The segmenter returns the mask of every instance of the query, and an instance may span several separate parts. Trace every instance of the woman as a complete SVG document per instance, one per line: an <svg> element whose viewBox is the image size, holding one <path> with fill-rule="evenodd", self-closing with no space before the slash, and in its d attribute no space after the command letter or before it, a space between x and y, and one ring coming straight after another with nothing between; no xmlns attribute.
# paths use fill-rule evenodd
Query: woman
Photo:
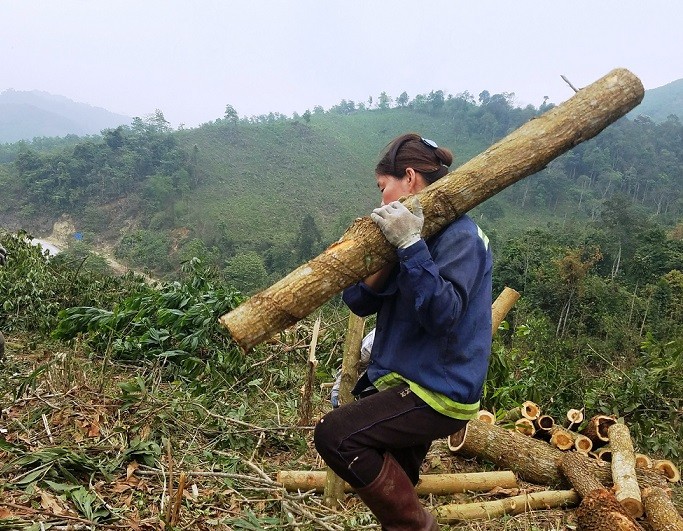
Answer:
<svg viewBox="0 0 683 531"><path fill-rule="evenodd" d="M370 214L389 242L397 248L397 261L344 291L343 298L350 310L361 316L377 313L376 331L368 371L355 387L364 398L331 411L317 423L314 437L317 450L329 466L350 485L373 512L385 530L430 530L438 528L433 516L420 504L414 489L419 477L420 466L433 440L458 432L464 436L467 421L477 414L491 346L491 286L492 256L486 236L467 215L462 216L425 241L420 235L423 223L422 209L417 199L405 201L414 205L412 212L397 200L401 197L415 194L446 174L453 159L451 151L411 132L396 138L388 145L375 170L377 184L382 196L382 205ZM374 392L366 397L369 384Z"/></svg>

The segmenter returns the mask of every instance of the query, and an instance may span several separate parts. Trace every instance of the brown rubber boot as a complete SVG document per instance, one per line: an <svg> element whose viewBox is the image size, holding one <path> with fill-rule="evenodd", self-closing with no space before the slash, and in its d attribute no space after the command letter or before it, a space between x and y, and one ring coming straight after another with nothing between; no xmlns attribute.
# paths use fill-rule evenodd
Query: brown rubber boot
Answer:
<svg viewBox="0 0 683 531"><path fill-rule="evenodd" d="M383 465L379 475L372 483L356 490L357 494L371 510L378 520L384 531L438 531L439 527L433 515L425 508L421 504L410 480L404 471L390 453L386 452Z"/></svg>

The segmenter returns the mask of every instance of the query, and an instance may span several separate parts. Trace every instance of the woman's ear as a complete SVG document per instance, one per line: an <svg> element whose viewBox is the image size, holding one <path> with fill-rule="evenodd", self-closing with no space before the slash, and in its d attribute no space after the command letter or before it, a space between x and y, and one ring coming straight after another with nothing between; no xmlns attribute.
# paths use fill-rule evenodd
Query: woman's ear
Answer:
<svg viewBox="0 0 683 531"><path fill-rule="evenodd" d="M415 194L424 188L425 184L421 175L409 166L406 170L406 177L405 177L408 190L411 194Z"/></svg>

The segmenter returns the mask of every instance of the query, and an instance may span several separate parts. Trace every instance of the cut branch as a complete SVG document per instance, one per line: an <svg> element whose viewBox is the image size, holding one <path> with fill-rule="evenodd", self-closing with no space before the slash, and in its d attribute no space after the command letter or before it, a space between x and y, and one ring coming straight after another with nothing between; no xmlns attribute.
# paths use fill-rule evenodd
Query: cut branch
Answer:
<svg viewBox="0 0 683 531"><path fill-rule="evenodd" d="M644 89L640 80L627 69L616 69L577 93L570 99L527 123L483 152L422 191L419 195L425 217L423 236L429 237L461 215L516 182L543 169L550 161L579 144L595 136L612 123L626 114L642 101ZM326 249L321 255L302 265L277 283L252 297L220 319L220 323L227 328L235 341L246 351L308 315L346 287L368 276L396 259L395 248L388 243L375 223L366 216L355 221L339 240Z"/></svg>

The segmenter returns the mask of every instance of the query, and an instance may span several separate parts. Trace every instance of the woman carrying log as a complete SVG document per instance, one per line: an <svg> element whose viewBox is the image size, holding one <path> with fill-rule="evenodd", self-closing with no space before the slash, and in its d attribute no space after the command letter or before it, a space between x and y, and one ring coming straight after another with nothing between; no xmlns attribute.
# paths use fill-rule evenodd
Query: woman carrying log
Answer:
<svg viewBox="0 0 683 531"><path fill-rule="evenodd" d="M491 347L492 257L487 237L467 215L462 216L425 241L421 236L423 217L419 201L412 200L412 212L397 199L418 192L448 173L453 157L451 151L412 132L394 139L387 147L375 169L375 177L382 196L382 205L370 214L388 241L397 248L398 263L389 265L343 292L343 300L359 317L377 313L377 325L368 370L355 387L354 394L368 395L328 413L317 424L314 437L317 450L329 466L353 488L375 515L385 530L409 529L420 530L439 529L434 518L420 503L414 489L419 477L419 469L432 441L466 429L467 421L477 415Z"/></svg>

